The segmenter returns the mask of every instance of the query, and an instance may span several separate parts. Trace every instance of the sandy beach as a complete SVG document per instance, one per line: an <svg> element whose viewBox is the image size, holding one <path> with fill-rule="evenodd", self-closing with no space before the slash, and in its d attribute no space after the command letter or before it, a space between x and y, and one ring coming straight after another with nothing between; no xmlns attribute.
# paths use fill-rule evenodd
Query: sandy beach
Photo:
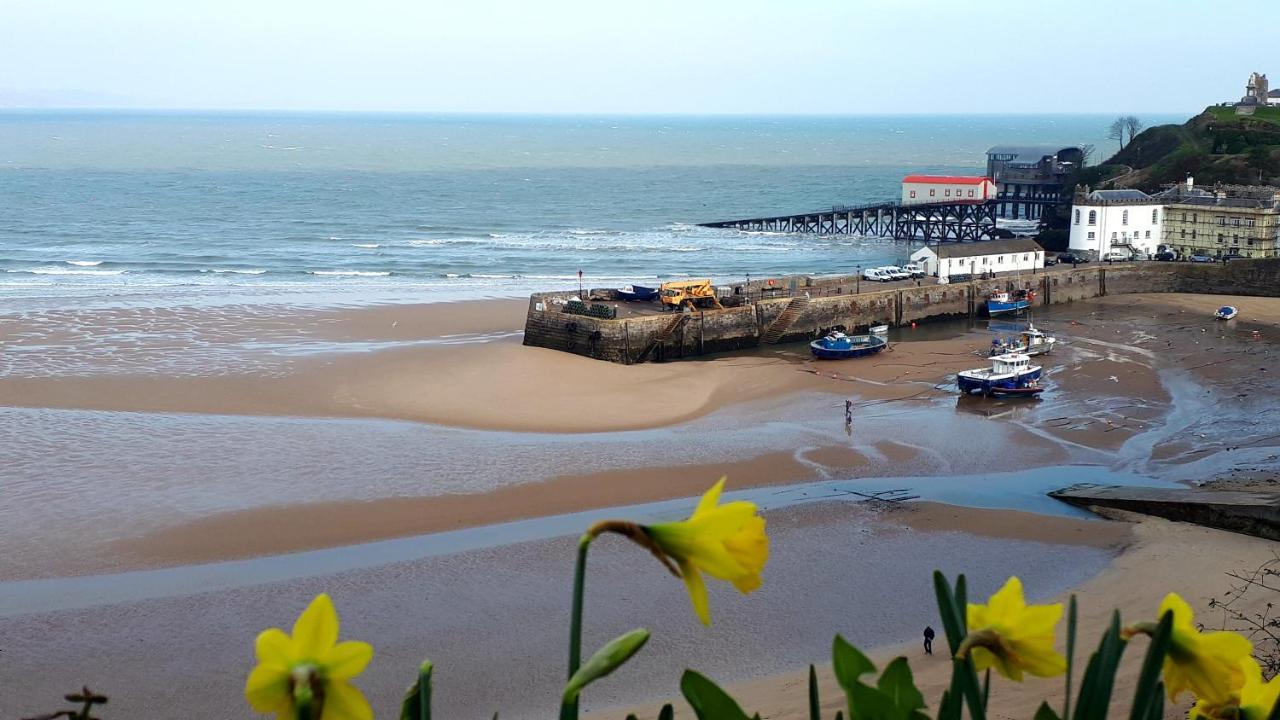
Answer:
<svg viewBox="0 0 1280 720"><path fill-rule="evenodd" d="M700 360L624 367L520 345L523 300L344 308L94 310L3 317L6 371L0 375L0 438L12 454L0 538L11 551L0 563L0 597L27 603L43 582L65 582L74 596L109 588L116 599L96 606L0 616L6 648L24 661L6 668L0 682L25 686L19 697L0 699L0 713L34 713L67 682L130 690L113 708L146 717L184 691L237 700L247 641L257 629L286 621L311 592L334 591L355 635L376 642L381 665L362 683L382 713L389 712L410 668L426 653L442 660L442 712L468 718L468 692L517 719L525 697L554 698L561 653L558 624L520 634L521 657L538 659L528 677L485 662L503 651L482 636L489 617L543 618L561 613L573 514L691 498L720 476L765 502L779 545L767 594L745 598L717 592L717 624L708 632L692 627L681 591L630 578L634 560L617 547L600 554L614 585L603 599L599 639L654 616L655 640L630 679L604 682L588 709L619 708L668 697L677 682L668 665L697 667L732 686L748 707L770 718L800 717L804 664L825 662L832 632L841 632L885 658L906 651L933 609L928 576L934 567L969 573L987 592L1016 570L1040 598L1078 593L1086 638L1112 605L1137 618L1169 589L1184 593L1201 610L1236 570L1273 552L1265 541L1158 521L1099 521L1055 506L1042 492L1083 477L1145 483L1246 483L1266 490L1280 443L1269 419L1279 389L1271 374L1280 328L1280 300L1241 298L1239 319L1217 324L1205 311L1222 297L1141 295L1106 298L1038 311L1035 323L1062 340L1046 364L1046 397L1033 403L958 397L951 379L958 369L982 365L992 334L985 326L951 322L895 330L891 350L859 363L816 363L800 347L782 346ZM195 687L151 666L171 666L198 629L181 627L194 612L218 639L197 661L215 681ZM813 503L809 487L842 500L887 490L924 499L903 504ZM795 588L829 577L831 591L811 594L810 623L786 620ZM1017 689L1001 693L1009 717L1029 715L1030 696ZM404 611L440 629L407 633L392 619ZM944 671L925 664L916 669L934 699ZM120 661L105 671L84 658L114 652ZM278 574L300 552L313 571ZM177 644L168 651L150 627L166 628ZM509 534L540 520L551 523L533 535ZM481 546L449 544L454 537L488 537ZM132 572L153 573L129 595ZM211 580L224 565L242 580ZM853 402L854 421L844 424L844 400ZM443 549L414 555L418 543Z"/></svg>

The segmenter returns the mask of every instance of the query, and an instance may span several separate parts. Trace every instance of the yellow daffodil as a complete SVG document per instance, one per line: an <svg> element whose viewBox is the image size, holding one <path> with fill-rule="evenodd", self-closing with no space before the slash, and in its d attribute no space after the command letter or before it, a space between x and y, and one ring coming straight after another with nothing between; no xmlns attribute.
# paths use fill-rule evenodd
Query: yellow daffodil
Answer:
<svg viewBox="0 0 1280 720"><path fill-rule="evenodd" d="M967 608L968 635L960 649L960 656L969 653L978 671L994 667L998 673L1012 680L1021 681L1025 672L1042 677L1051 677L1065 673L1066 659L1054 650L1054 629L1063 612L1062 604L1040 605L1026 605L1020 578L1012 577L989 600L987 605L969 604Z"/></svg>
<svg viewBox="0 0 1280 720"><path fill-rule="evenodd" d="M722 478L705 493L691 516L685 521L658 524L645 527L644 532L660 552L675 562L686 585L696 614L705 625L711 624L706 588L701 573L705 572L715 578L730 582L742 593L750 593L762 584L761 573L769 556L769 540L765 531L766 521L758 515L756 504L744 500L717 505L726 479Z"/></svg>
<svg viewBox="0 0 1280 720"><path fill-rule="evenodd" d="M1267 682L1263 682L1261 668L1253 658L1249 657L1241 661L1239 665L1243 678L1243 685L1224 703L1216 704L1200 698L1192 709L1191 720L1203 719L1208 720L1266 720L1280 698L1280 675Z"/></svg>
<svg viewBox="0 0 1280 720"><path fill-rule="evenodd" d="M1175 699L1183 691L1189 689L1201 700L1216 705L1229 701L1234 691L1242 686L1245 677L1240 662L1251 655L1252 643L1241 635L1231 632L1199 632L1194 624L1194 614L1189 605L1175 593L1168 593L1159 607L1159 617L1172 610L1173 618L1168 652L1163 665L1163 676L1170 699Z"/></svg>
<svg viewBox="0 0 1280 720"><path fill-rule="evenodd" d="M258 663L247 678L245 696L255 712L274 713L282 720L292 720L294 716L294 690L299 683L307 683L322 709L320 720L371 720L373 716L371 708L361 692L347 681L361 673L372 658L373 649L368 643L352 641L338 643L339 619L328 594L319 594L297 619L291 636L277 628L269 628L258 635L255 646Z"/></svg>

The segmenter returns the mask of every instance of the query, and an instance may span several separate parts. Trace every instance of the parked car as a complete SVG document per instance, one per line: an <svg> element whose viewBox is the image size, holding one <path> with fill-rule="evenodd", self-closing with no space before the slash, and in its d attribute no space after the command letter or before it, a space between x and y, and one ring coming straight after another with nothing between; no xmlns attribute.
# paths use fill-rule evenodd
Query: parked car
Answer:
<svg viewBox="0 0 1280 720"><path fill-rule="evenodd" d="M921 278L926 275L926 271L922 265L915 263L910 263L902 267L904 271L908 272L911 277L916 278Z"/></svg>
<svg viewBox="0 0 1280 720"><path fill-rule="evenodd" d="M1159 261L1173 261L1178 259L1177 253L1165 251L1156 253L1153 257L1154 260Z"/></svg>
<svg viewBox="0 0 1280 720"><path fill-rule="evenodd" d="M1113 249L1104 254L1101 260L1108 261L1126 261L1130 260L1132 256L1131 252L1117 249Z"/></svg>
<svg viewBox="0 0 1280 720"><path fill-rule="evenodd" d="M1045 255L1044 266L1047 267L1053 266L1058 263L1058 259L1047 254Z"/></svg>
<svg viewBox="0 0 1280 720"><path fill-rule="evenodd" d="M1057 256L1057 261L1060 263L1067 263L1071 264L1082 263L1086 263L1089 261L1087 257L1083 255L1070 253L1062 253Z"/></svg>
<svg viewBox="0 0 1280 720"><path fill-rule="evenodd" d="M1211 263L1215 262L1215 258L1207 255L1199 254L1194 254L1189 257L1190 262L1201 263Z"/></svg>
<svg viewBox="0 0 1280 720"><path fill-rule="evenodd" d="M863 271L863 279L871 281L888 282L891 278L879 268L869 268Z"/></svg>
<svg viewBox="0 0 1280 720"><path fill-rule="evenodd" d="M893 280L901 280L908 279L911 277L910 273L896 266L886 266L881 268L879 268Z"/></svg>

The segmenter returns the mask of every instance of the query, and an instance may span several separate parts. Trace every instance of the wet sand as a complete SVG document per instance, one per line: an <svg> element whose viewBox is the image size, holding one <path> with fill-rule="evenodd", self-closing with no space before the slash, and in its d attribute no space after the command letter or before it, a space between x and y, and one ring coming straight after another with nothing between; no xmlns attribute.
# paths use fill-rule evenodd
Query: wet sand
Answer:
<svg viewBox="0 0 1280 720"><path fill-rule="evenodd" d="M6 663L0 664L0 715L24 717L44 710L67 689L84 683L111 696L111 717L162 717L184 697L184 716L196 719L244 716L241 683L253 663L252 638L263 627L288 624L313 593L329 591L342 615L344 636L369 641L376 647L374 662L359 681L380 716L391 716L413 669L426 656L436 663L436 711L444 718L489 718L496 709L509 718L544 717L553 712L562 675L574 535L389 564L370 557L370 567L293 580L83 608L0 618ZM601 539L591 551L585 644L591 648L638 624L653 629L653 641L625 672L594 686L584 703L588 710L657 696L677 686L679 672L687 665L738 680L797 668L824 653L835 631L871 647L913 636L921 623L933 621L929 571L936 566L965 568L977 589L992 590L1009 571L1022 573L1039 593L1059 592L1103 569L1129 537L1126 524L987 510L966 511L927 503L882 514L861 504L842 502L805 505L767 512L774 554L762 590L745 598L720 582L710 586L714 625L704 629L692 615L683 586L643 552L612 536Z"/></svg>
<svg viewBox="0 0 1280 720"><path fill-rule="evenodd" d="M1221 598L1230 585L1226 571L1251 571L1274 556L1275 545L1264 540L1159 519L1131 516L1135 521L1133 543L1103 571L1068 593L1054 593L1054 601L1065 602L1071 592L1078 597L1079 627L1076 667L1082 669L1110 620L1111 609L1119 609L1124 623L1153 619L1164 593L1175 591L1187 599L1206 628L1221 628L1221 616L1208 608L1211 598ZM749 682L725 683L746 711L781 720L807 719L807 672L794 671ZM1062 678L1043 680L1030 677L1023 685L994 678L990 713L995 718L1030 718L1043 699L1061 704ZM896 656L908 656L917 683L933 709L949 683L950 668L945 651L926 657L915 639L871 653L879 668ZM1115 686L1115 698L1131 699L1146 643L1140 637L1126 654ZM824 716L844 708L843 694L830 672L829 653L813 656L810 661L818 664ZM593 718L617 717L636 710L640 717L654 717L660 703L593 714ZM1246 611L1261 611L1269 597L1259 594L1247 597ZM1165 718L1184 718L1190 703L1170 704ZM692 712L673 694L679 718L693 718ZM990 590L973 588L970 597L985 598ZM1060 651L1064 651L1064 631L1060 626L1058 637ZM1027 584L1029 594L1035 592L1033 585Z"/></svg>

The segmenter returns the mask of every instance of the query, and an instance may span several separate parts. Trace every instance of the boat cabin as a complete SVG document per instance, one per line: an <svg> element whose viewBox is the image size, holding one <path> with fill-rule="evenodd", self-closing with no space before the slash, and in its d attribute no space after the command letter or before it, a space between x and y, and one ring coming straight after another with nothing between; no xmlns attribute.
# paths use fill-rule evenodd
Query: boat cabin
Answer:
<svg viewBox="0 0 1280 720"><path fill-rule="evenodd" d="M1026 371L1030 365L1030 356L1020 353L1009 353L1011 354L1000 355L992 358L992 373L996 375L1011 374L1017 374Z"/></svg>

